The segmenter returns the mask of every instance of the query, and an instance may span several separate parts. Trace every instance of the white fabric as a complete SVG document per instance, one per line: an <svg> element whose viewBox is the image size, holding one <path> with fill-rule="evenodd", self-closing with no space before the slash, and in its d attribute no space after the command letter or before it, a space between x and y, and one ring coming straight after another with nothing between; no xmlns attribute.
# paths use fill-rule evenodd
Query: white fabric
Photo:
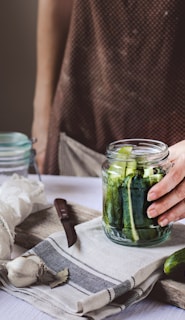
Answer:
<svg viewBox="0 0 185 320"><path fill-rule="evenodd" d="M60 175L73 176L86 176L101 177L101 169L103 163L106 159L105 155L99 153L85 146L79 142L73 139L62 132L60 135L60 141L59 146L58 159Z"/></svg>
<svg viewBox="0 0 185 320"><path fill-rule="evenodd" d="M49 286L41 285L31 286L31 288L15 288L9 284L5 276L1 279L7 291L33 304L58 319L75 320L82 316L88 319L100 320L109 315L114 315L129 306L141 300L147 296L158 279L161 277L164 260L168 255L184 246L185 240L185 226L182 224L176 224L173 229L171 238L163 244L149 248L124 247L111 242L105 235L102 229L101 218L97 218L77 226L76 229L78 237L78 242L68 249L65 233L61 232L52 235L46 240L40 243L34 248L29 253L38 255L53 272L58 272L66 267L69 268L70 277L68 283L64 285L51 290Z"/></svg>
<svg viewBox="0 0 185 320"><path fill-rule="evenodd" d="M102 184L100 178L77 177L53 176L46 175L41 177L44 184L48 201L52 202L55 197L63 197L69 201L97 210L101 210L102 204ZM185 310L183 310L174 306L146 298L140 302L131 306L132 307L127 308L122 312L105 319L108 320L148 320L165 319L172 320L176 319L180 320L184 320L185 314ZM24 319L32 320L53 320L54 318L45 313L40 311L37 307L18 298L1 290L0 289L1 312L1 320L26 320ZM12 257L16 257L24 252L24 249L16 246L14 246ZM37 176L31 176L31 179L37 180ZM42 305L40 305L40 310L42 310ZM67 320L64 316L62 319ZM185 219L181 221L185 223Z"/></svg>
<svg viewBox="0 0 185 320"><path fill-rule="evenodd" d="M35 181L15 174L7 179L0 187L0 259L10 259L12 246L14 242L14 235L15 227L27 218L31 213L39 211L47 206L47 201L45 193L44 185L39 180Z"/></svg>

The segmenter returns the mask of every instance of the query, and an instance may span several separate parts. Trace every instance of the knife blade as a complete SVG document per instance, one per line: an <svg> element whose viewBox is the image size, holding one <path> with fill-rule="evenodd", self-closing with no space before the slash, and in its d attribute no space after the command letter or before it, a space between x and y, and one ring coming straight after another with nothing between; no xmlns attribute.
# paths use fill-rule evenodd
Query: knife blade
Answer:
<svg viewBox="0 0 185 320"><path fill-rule="evenodd" d="M68 243L68 247L71 247L77 240L77 235L75 230L74 225L72 222L72 218L70 215L66 199L58 198L54 200L54 205L56 209L61 222L64 228L66 235Z"/></svg>

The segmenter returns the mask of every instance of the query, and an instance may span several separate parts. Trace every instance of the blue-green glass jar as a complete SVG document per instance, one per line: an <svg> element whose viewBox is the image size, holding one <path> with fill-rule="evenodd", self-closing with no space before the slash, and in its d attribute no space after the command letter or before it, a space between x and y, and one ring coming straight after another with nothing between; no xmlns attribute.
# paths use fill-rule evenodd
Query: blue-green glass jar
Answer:
<svg viewBox="0 0 185 320"><path fill-rule="evenodd" d="M5 179L6 178L14 173L16 173L22 176L23 176L27 177L31 159L32 145L32 140L29 139L25 134L17 132L0 132L0 182L2 183Z"/></svg>

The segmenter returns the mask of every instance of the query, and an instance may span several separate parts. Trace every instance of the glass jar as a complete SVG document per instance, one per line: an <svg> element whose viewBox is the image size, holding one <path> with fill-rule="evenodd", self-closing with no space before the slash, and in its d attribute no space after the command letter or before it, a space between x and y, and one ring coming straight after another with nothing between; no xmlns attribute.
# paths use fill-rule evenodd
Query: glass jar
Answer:
<svg viewBox="0 0 185 320"><path fill-rule="evenodd" d="M102 217L103 228L108 238L117 243L130 246L150 246L161 242L167 239L171 231L171 224L165 227L158 226L157 218L148 219L147 212L147 208L151 203L147 201L147 194L150 188L162 179L168 171L170 167L170 163L168 160L168 146L164 143L160 141L145 139L129 139L112 142L108 147L106 154L107 158L102 167L103 191L103 219Z"/></svg>
<svg viewBox="0 0 185 320"><path fill-rule="evenodd" d="M0 135L0 183L2 183L6 178L14 173L21 175L26 177L28 175L28 171L30 163L32 146L32 142L25 134L17 132L1 132Z"/></svg>

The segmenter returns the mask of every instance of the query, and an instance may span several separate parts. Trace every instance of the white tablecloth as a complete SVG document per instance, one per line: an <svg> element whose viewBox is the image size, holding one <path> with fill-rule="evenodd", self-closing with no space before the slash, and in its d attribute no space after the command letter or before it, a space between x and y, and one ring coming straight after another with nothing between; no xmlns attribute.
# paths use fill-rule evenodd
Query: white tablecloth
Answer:
<svg viewBox="0 0 185 320"><path fill-rule="evenodd" d="M62 197L69 201L73 202L101 211L102 207L102 188L101 179L97 178L64 177L60 176L41 176L46 188L46 193L49 201L53 202L54 198L58 197ZM157 318L161 320L185 320L185 311L179 308L155 301L154 301L149 298L129 308L122 313L109 319L110 320L149 320L156 320ZM51 320L51 317L36 309L29 304L8 294L1 290L0 291L0 301L1 305L0 310L0 320L24 320L26 319L31 320L37 319L38 320ZM16 256L22 253L25 249L15 246L13 256ZM35 178L33 175L31 178Z"/></svg>

